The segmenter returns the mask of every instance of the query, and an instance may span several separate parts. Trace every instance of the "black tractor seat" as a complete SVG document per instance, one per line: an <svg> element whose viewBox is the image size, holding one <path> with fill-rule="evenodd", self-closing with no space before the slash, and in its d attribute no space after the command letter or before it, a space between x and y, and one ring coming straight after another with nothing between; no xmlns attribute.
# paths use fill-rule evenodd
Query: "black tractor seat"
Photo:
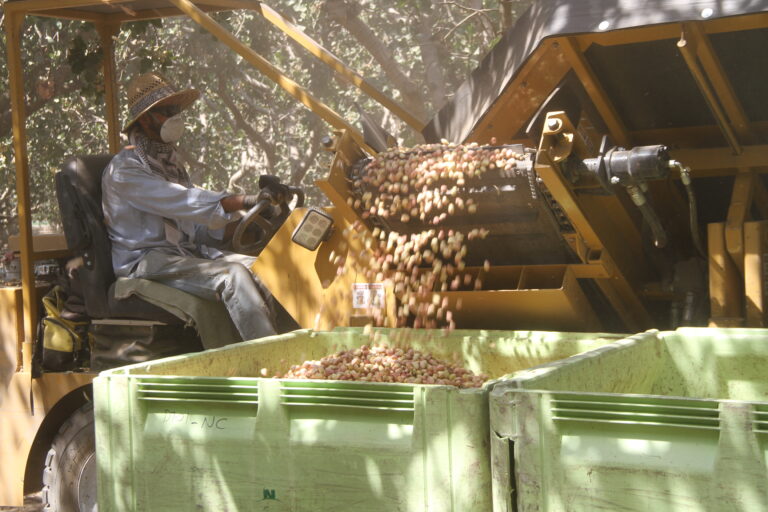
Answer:
<svg viewBox="0 0 768 512"><path fill-rule="evenodd" d="M77 276L81 285L87 315L94 319L117 318L158 321L169 324L182 323L180 319L165 310L134 296L118 300L114 295L115 279L112 263L111 246L104 220L101 202L101 180L103 172L113 155L98 155L69 157L56 175L56 190L67 244L69 249L82 259L82 264L77 266Z"/></svg>
<svg viewBox="0 0 768 512"><path fill-rule="evenodd" d="M146 301L135 295L119 298L115 295L116 278L112 266L111 244L104 221L101 199L101 181L103 172L113 155L69 156L55 177L57 195L67 246L74 254L74 275L82 292L86 313L93 321L95 341L91 352L91 368L99 370L124 364L140 362L161 357L201 350L202 346L195 330L184 326L186 322L170 312ZM147 321L157 326L147 330ZM184 294L179 289L173 293Z"/></svg>

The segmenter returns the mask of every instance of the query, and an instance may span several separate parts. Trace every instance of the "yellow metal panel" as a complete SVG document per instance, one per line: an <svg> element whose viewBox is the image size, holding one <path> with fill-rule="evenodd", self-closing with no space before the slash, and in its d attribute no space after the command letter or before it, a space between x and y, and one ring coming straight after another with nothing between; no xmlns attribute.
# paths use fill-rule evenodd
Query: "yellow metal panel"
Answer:
<svg viewBox="0 0 768 512"><path fill-rule="evenodd" d="M7 375L21 369L21 344L24 338L23 315L23 303L21 287L0 287L0 375Z"/></svg>
<svg viewBox="0 0 768 512"><path fill-rule="evenodd" d="M72 373L53 373L45 374L39 379L32 380L28 373L13 373L9 375L0 373L0 439L3 443L0 452L0 503L7 505L22 505L24 493L24 477L30 451L39 428L48 413L64 395L90 383L96 374Z"/></svg>
<svg viewBox="0 0 768 512"><path fill-rule="evenodd" d="M3 443L0 451L0 502L4 505L23 505L23 485L27 457L35 434L43 416L36 418L32 415L29 402L31 383L30 373L3 372L0 368L0 437Z"/></svg>
<svg viewBox="0 0 768 512"><path fill-rule="evenodd" d="M563 177L556 162L567 157L574 143L572 139L573 127L563 112L548 113L544 126L542 138L537 155L536 170L547 189L562 208L579 236L583 239L587 249L582 255L599 254L616 265L610 279L595 279L597 283L629 329L638 330L652 326L650 316L637 295L641 279L647 272L647 265L636 257L640 250L631 251L633 247L639 247L636 230L627 218L627 213L615 198L592 196L588 200L579 198ZM550 119L559 121L550 125Z"/></svg>
<svg viewBox="0 0 768 512"><path fill-rule="evenodd" d="M61 233L38 233L33 235L33 248L36 253L45 253L53 251L67 251L67 246L65 236ZM17 235L11 235L8 239L8 246L10 251L20 251L20 237Z"/></svg>
<svg viewBox="0 0 768 512"><path fill-rule="evenodd" d="M23 292L22 287L16 286L0 287L0 375L22 370L24 343L24 323ZM36 293L44 293L50 287L46 285L37 285Z"/></svg>
<svg viewBox="0 0 768 512"><path fill-rule="evenodd" d="M34 400L35 415L42 411L46 413L52 409L64 396L74 390L90 384L97 374L91 373L56 372L52 373L45 373L39 378L32 380L32 392Z"/></svg>
<svg viewBox="0 0 768 512"><path fill-rule="evenodd" d="M744 224L744 237L745 253L744 276L746 327L764 327L768 325L768 308L766 302L768 295L768 221L761 221L757 222L748 222Z"/></svg>
<svg viewBox="0 0 768 512"><path fill-rule="evenodd" d="M655 274L651 269L651 262L646 258L637 258L644 251L642 237L639 226L641 216L627 195L623 191L611 196L589 195L577 195L583 213L589 221L592 228L600 236L602 245L608 252L610 258L621 268L625 278L634 283L639 283L652 278ZM686 209L682 218L687 219Z"/></svg>
<svg viewBox="0 0 768 512"><path fill-rule="evenodd" d="M297 322L304 328L323 329L349 325L351 316L355 314L352 307L352 288L354 283L367 283L368 281L362 274L367 253L359 240L353 236L349 224L340 210L332 208L325 210L334 218L335 231L329 240L323 243L317 251L312 252L291 241L291 235L307 211L302 208L294 211L255 262L252 269ZM393 309L394 305L391 293L387 293L387 318L385 325L394 327Z"/></svg>
<svg viewBox="0 0 768 512"><path fill-rule="evenodd" d="M562 137L572 137L575 131L566 118L563 112L555 112L547 115L547 120L544 124L542 139L536 157L536 171L546 187L566 213L569 219L590 250L597 251L602 250L603 245L599 237L582 211L575 194L560 174L557 163L569 155L572 145L564 141ZM547 126L550 119L559 121L557 128L552 129Z"/></svg>
<svg viewBox="0 0 768 512"><path fill-rule="evenodd" d="M495 277L487 277L483 290L471 291L439 292L440 297L448 298L448 310L452 311L457 328L492 329L537 329L583 331L601 330L600 323L579 286L573 272L568 266L558 265L528 266L521 269L510 268L506 269L492 268ZM504 272L510 273L510 277L499 277ZM515 278L520 276L515 286ZM481 279L485 276L480 272Z"/></svg>
<svg viewBox="0 0 768 512"><path fill-rule="evenodd" d="M713 223L708 225L709 286L710 304L710 326L716 327L742 326L744 318L742 311L742 294L741 279L737 267L726 250L725 237L725 223Z"/></svg>
<svg viewBox="0 0 768 512"><path fill-rule="evenodd" d="M0 442L3 446L0 450L0 503L4 505L22 505L24 468L22 461L26 461L26 453L29 449L22 440L29 435L25 430L16 430L6 413L24 407L24 398L29 399L29 387L31 383L31 373L17 373L22 363L21 347L24 336L24 313L21 286L0 288ZM26 428L26 423L20 428Z"/></svg>
<svg viewBox="0 0 768 512"><path fill-rule="evenodd" d="M40 424L48 411L60 398L73 389L89 383L92 377L81 374L48 374L34 384L30 373L18 371L21 364L21 342L24 338L23 309L23 296L21 287L0 287L0 444L0 505L21 505L23 498L23 478L29 450ZM35 403L34 411L31 405L31 397Z"/></svg>

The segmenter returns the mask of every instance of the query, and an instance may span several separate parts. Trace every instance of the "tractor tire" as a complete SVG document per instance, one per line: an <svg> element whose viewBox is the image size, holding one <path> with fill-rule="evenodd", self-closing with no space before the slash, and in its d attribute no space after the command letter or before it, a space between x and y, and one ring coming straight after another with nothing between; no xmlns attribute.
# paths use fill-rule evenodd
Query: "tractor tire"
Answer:
<svg viewBox="0 0 768 512"><path fill-rule="evenodd" d="M96 479L97 470L95 454L95 439L93 405L90 401L82 406L69 417L58 431L47 454L44 468L42 497L46 512L97 512Z"/></svg>

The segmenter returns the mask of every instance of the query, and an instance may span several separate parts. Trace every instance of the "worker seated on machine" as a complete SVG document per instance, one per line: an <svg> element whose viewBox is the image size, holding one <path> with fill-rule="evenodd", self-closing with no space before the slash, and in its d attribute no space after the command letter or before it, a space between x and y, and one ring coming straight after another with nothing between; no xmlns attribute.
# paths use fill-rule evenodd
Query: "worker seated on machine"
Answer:
<svg viewBox="0 0 768 512"><path fill-rule="evenodd" d="M122 131L128 135L130 144L121 150L105 169L102 181L102 203L105 221L111 242L113 267L117 277L141 278L159 282L203 299L222 300L243 341L276 334L276 314L281 307L262 283L249 269L256 258L222 250L240 218L238 211L251 208L267 194L280 194L279 188L263 189L260 195L232 195L226 192L216 192L194 187L173 144L181 138L184 127L181 113L198 99L200 93L194 89L178 90L160 74L150 72L141 75L132 81L127 90L130 119Z"/></svg>

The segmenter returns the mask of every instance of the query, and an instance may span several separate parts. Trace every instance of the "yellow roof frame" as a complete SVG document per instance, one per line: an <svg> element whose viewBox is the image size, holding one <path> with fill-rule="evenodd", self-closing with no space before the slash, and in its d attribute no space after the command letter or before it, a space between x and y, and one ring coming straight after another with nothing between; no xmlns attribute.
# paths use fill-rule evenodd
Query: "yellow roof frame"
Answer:
<svg viewBox="0 0 768 512"><path fill-rule="evenodd" d="M209 12L240 9L256 11L338 74L342 78L382 105L416 131L421 132L425 124L380 91L302 31L288 19L263 3L243 0L60 0L10 0L4 4L13 135L16 170L16 189L18 202L24 317L24 335L21 344L22 359L20 371L31 373L32 346L37 320L37 300L34 282L34 261L52 257L52 253L44 251L35 252L33 247L24 95L23 68L21 53L21 42L24 20L27 15L41 16L90 22L94 24L99 33L104 53L103 68L109 148L112 153L119 151L120 142L116 80L114 57L114 37L119 31L122 23L134 21L186 15L281 87L292 96L335 128L346 131L360 147L371 153L376 153L365 142L361 133L330 108L233 35L209 16Z"/></svg>

